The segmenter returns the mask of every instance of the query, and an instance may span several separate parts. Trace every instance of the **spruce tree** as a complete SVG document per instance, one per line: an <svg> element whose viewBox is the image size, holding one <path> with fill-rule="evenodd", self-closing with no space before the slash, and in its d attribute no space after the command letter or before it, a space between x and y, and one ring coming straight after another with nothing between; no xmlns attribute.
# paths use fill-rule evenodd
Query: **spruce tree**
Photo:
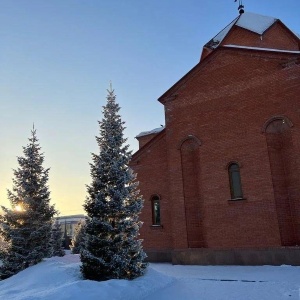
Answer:
<svg viewBox="0 0 300 300"><path fill-rule="evenodd" d="M85 201L84 207L87 214L85 230L85 243L81 253L82 264L81 269L84 278L99 281L111 279L133 279L144 274L147 265L144 261L146 255L142 249L141 240L136 239L141 225L139 217L143 204L143 200L137 189L138 184L135 180L135 175L129 167L131 153L128 149L129 145L125 145L126 140L123 136L124 125L118 112L120 108L116 101L114 91L110 88L107 98L107 102L103 109L103 119L99 122L100 134L96 139L99 149L99 154L92 154L91 173L92 182L87 188L88 195Z"/></svg>
<svg viewBox="0 0 300 300"><path fill-rule="evenodd" d="M53 224L51 232L51 237L52 251L51 256L59 256L61 257L65 255L65 251L62 245L63 243L63 236L64 234L62 230L61 224L56 220Z"/></svg>
<svg viewBox="0 0 300 300"><path fill-rule="evenodd" d="M79 221L75 228L75 232L73 238L72 238L70 247L72 255L73 254L79 254L81 250L82 246L84 242L85 230L85 222L83 221Z"/></svg>
<svg viewBox="0 0 300 300"><path fill-rule="evenodd" d="M0 278L5 279L30 266L36 264L41 261L44 257L48 257L51 253L51 232L52 218L56 212L53 206L50 205L50 192L47 184L49 169L44 169L43 164L44 160L44 156L39 145L36 135L36 131L33 127L28 146L22 148L24 156L18 158L19 167L14 171L13 186L12 191L8 190L8 197L11 203L12 210L2 206L3 214L0 220L0 233L8 247L2 254L2 260L3 264L0 268Z"/></svg>
<svg viewBox="0 0 300 300"><path fill-rule="evenodd" d="M6 252L7 252L8 246L9 245L5 242L3 237L2 236L1 234L0 237L0 266L1 264L2 258L4 257Z"/></svg>

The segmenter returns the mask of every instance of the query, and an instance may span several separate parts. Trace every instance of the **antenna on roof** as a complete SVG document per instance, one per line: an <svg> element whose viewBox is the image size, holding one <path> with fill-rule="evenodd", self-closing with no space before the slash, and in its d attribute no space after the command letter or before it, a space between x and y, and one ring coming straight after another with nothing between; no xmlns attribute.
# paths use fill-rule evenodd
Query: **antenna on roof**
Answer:
<svg viewBox="0 0 300 300"><path fill-rule="evenodd" d="M242 2L242 0L239 0L239 5L238 9L240 14L243 14L244 12L244 6ZM234 1L237 2L237 0Z"/></svg>

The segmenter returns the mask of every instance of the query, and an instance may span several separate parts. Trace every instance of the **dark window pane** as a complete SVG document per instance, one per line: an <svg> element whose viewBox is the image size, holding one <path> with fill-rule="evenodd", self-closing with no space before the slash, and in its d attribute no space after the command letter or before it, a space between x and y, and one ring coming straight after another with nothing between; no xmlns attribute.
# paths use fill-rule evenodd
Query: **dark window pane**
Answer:
<svg viewBox="0 0 300 300"><path fill-rule="evenodd" d="M229 168L230 172L237 171L239 171L239 166L236 164L231 164Z"/></svg>
<svg viewBox="0 0 300 300"><path fill-rule="evenodd" d="M159 201L155 201L154 204L154 212L155 220L155 224L160 224L160 210Z"/></svg>
<svg viewBox="0 0 300 300"><path fill-rule="evenodd" d="M152 199L152 207L153 221L153 225L160 225L160 204L159 197L155 196Z"/></svg>
<svg viewBox="0 0 300 300"><path fill-rule="evenodd" d="M72 236L72 224L69 223L69 225L67 222L66 227L66 232L67 236Z"/></svg>
<svg viewBox="0 0 300 300"><path fill-rule="evenodd" d="M240 177L240 173L238 172L232 172L232 184L233 194L234 198L240 198L242 197L242 193Z"/></svg>
<svg viewBox="0 0 300 300"><path fill-rule="evenodd" d="M241 198L243 197L241 183L240 173L238 164L234 164L236 163L229 165L229 178L230 182L231 198L233 199L237 198Z"/></svg>

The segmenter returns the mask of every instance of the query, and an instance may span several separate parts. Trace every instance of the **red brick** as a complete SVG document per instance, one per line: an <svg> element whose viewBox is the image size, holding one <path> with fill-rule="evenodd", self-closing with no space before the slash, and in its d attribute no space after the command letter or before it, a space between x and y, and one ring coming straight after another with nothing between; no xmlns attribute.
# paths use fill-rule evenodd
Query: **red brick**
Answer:
<svg viewBox="0 0 300 300"><path fill-rule="evenodd" d="M158 250L186 249L190 247L229 248L249 247L247 248L275 247L283 245L295 245L300 243L300 129L300 55L296 53L276 52L224 47L221 46L202 57L202 61L173 86L158 100L164 104L165 111L166 129L141 143L141 148L134 154L131 164L138 177L141 192L146 201L140 218L144 223L141 232L145 249ZM221 44L237 44L247 46L299 51L299 41L281 22L277 22L262 37L241 28L235 27ZM233 160L240 164L241 181L245 200L237 201L230 201L230 190L227 166ZM264 124L274 116L286 116L293 124L282 134L263 132L265 128ZM161 216L162 228L152 227L151 195L158 194L161 198ZM278 151L273 147L279 143L282 147Z"/></svg>

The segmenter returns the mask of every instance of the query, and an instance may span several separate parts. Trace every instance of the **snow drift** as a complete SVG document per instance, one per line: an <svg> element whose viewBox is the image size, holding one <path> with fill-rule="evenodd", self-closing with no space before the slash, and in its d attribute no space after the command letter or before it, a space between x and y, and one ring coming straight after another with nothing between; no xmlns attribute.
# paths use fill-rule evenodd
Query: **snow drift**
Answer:
<svg viewBox="0 0 300 300"><path fill-rule="evenodd" d="M142 299L147 300L155 299L189 300L198 299L211 300L254 299L265 300L299 299L300 277L300 267L284 266L277 267L273 266L246 267L242 266L175 266L168 264L151 264L144 276L131 281L123 280L110 280L102 282L83 280L79 269L80 265L79 255L69 255L62 257L55 257L45 260L39 264L29 268L5 280L0 283L0 299L15 300L35 300L39 299L48 300L65 300L69 299L76 300L97 300L101 299L118 300L138 300Z"/></svg>

